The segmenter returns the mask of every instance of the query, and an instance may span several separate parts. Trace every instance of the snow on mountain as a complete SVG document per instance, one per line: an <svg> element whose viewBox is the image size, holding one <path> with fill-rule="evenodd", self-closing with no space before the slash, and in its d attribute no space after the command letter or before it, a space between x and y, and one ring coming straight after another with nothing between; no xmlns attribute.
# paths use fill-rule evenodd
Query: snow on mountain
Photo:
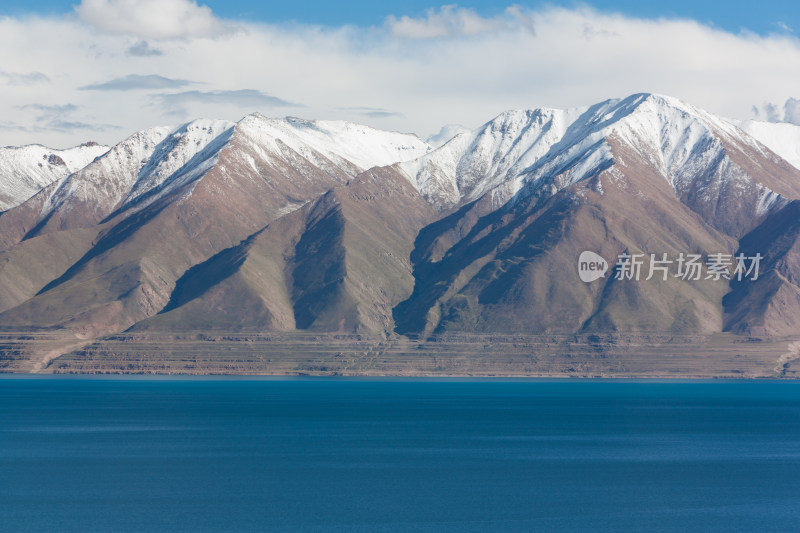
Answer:
<svg viewBox="0 0 800 533"><path fill-rule="evenodd" d="M280 148L274 143L278 140L317 165L327 163L319 160L319 155L340 166L345 167L355 165L356 173L377 166L385 166L417 158L430 151L431 147L415 135L379 130L366 126L344 121L313 121L290 117L281 119L271 118L255 113L244 118L237 125L237 130L241 131L260 144L262 148L271 147L274 153L281 153Z"/></svg>
<svg viewBox="0 0 800 533"><path fill-rule="evenodd" d="M571 124L562 139L549 150L547 155L525 170L521 177L505 188L498 201L505 202L524 184L535 187L550 180L555 189L561 189L571 184L595 176L615 163L609 139L620 141L634 150L666 179L679 197L689 194L703 202L712 202L722 188L757 189L761 206L770 205L777 200L778 195L764 185L754 182L753 178L728 157L729 150L775 159L772 155L765 152L758 142L731 123L672 97L650 94L638 94L619 100L610 100L591 107Z"/></svg>
<svg viewBox="0 0 800 533"><path fill-rule="evenodd" d="M758 143L731 123L671 97L649 94L636 94L623 99L613 99L588 107L564 110L546 109L507 111L471 133L459 133L447 143L418 159L401 165L419 191L433 203L447 208L462 201L474 200L491 190L495 204L505 203L525 186L535 189L547 185L554 191L596 175L613 164L613 154L607 139L618 139L633 148L663 174L677 191L717 163L724 152L724 145L746 147L761 153Z"/></svg>
<svg viewBox="0 0 800 533"><path fill-rule="evenodd" d="M0 147L0 212L20 204L49 184L63 178L88 164L93 160L108 151L109 147L93 143L86 144L64 150L55 150L39 145L32 145L17 147Z"/></svg>
<svg viewBox="0 0 800 533"><path fill-rule="evenodd" d="M143 205L198 179L217 164L221 152L233 143L237 146L232 153L258 174L260 165L271 166L280 173L282 164L288 164L303 174L304 162L298 159L298 155L330 174L352 178L363 171L376 166L383 166L418 157L430 150L430 146L414 135L377 130L369 127L342 121L309 121L292 117L269 118L255 112L236 123L196 121L180 129L170 136L180 138L178 145L172 141L160 143L166 147L155 153L123 204L131 205L150 191L154 191ZM171 155L172 159L164 162L166 152L183 154L183 158ZM186 152L185 145L203 147L200 151ZM197 139L197 130L210 134L209 138ZM248 148L242 151L242 143ZM181 164L172 164L176 159Z"/></svg>
<svg viewBox="0 0 800 533"><path fill-rule="evenodd" d="M46 192L40 219L52 218L52 213L59 212L59 228L98 222L113 212L135 205L140 208L182 186L200 178L218 162L220 153L228 147L232 139L246 139L251 151L261 157L262 163L279 168L281 163L302 167L304 163L298 160L298 154L323 170L340 176L343 181L375 166L385 166L415 158L430 151L431 147L414 135L376 130L369 127L342 121L310 121L289 117L282 119L268 118L256 113L245 117L237 123L221 120L196 120L176 128L156 127L135 133L84 167L72 173L62 173ZM239 155L246 160L253 157L243 152ZM250 166L256 167L255 161L249 161ZM43 187L37 185L32 194ZM75 220L65 222L65 217Z"/></svg>
<svg viewBox="0 0 800 533"><path fill-rule="evenodd" d="M475 198L488 190L519 174L542 157L565 135L568 125L580 114L580 110L535 109L507 111L473 132L462 132L440 147L416 160L401 164L401 168L412 178L412 182L424 196L435 203L444 206L454 205L463 198Z"/></svg>
<svg viewBox="0 0 800 533"><path fill-rule="evenodd" d="M198 119L179 127L168 135L158 146L139 172L137 179L126 198L124 203L130 203L159 186L180 170L184 172L188 170L189 163L208 148L212 144L217 145L221 137L228 138L229 131L234 125L233 121Z"/></svg>
<svg viewBox="0 0 800 533"><path fill-rule="evenodd" d="M752 120L742 121L731 120L731 122L766 146L778 155L797 168L800 168L800 126L788 123L777 123Z"/></svg>
<svg viewBox="0 0 800 533"><path fill-rule="evenodd" d="M62 179L44 205L43 217L57 209L68 211L76 204L85 210L90 207L95 215L91 218L101 219L126 202L131 202L158 186L183 167L212 141L234 125L230 121L201 119L176 127L156 127L138 132L110 149L107 153L73 174Z"/></svg>
<svg viewBox="0 0 800 533"><path fill-rule="evenodd" d="M523 188L548 187L554 191L595 175L614 164L609 138L619 140L639 153L679 192L691 187L696 177L713 168L724 155L726 146L739 146L762 153L762 144L800 168L800 127L787 124L726 121L676 99L662 95L638 94L585 107L565 110L543 108L507 111L473 131L451 124L425 142L414 135L382 131L346 121L311 121L292 117L268 118L255 112L236 123L222 120L197 120L174 128L156 127L135 134L111 149L91 144L60 152L36 146L0 149L0 211L18 204L45 186L55 182L43 209L43 216L74 201L91 204L101 218L115 209L135 204L145 197L153 199L202 176L216 161L232 138L246 139L250 151L242 156L252 168L265 164L279 170L285 163L300 169L303 158L332 176L352 177L371 167L398 164L424 197L443 208L479 198L491 190L495 203L505 203ZM765 188L763 194L764 205L770 205L775 195ZM728 172L728 179L750 179L735 170Z"/></svg>
<svg viewBox="0 0 800 533"><path fill-rule="evenodd" d="M96 203L103 206L114 206L133 184L140 168L146 163L158 144L169 134L169 128L158 127L138 132L112 148L102 157L97 159L82 169L63 179L50 197L45 211L53 209L73 199Z"/></svg>

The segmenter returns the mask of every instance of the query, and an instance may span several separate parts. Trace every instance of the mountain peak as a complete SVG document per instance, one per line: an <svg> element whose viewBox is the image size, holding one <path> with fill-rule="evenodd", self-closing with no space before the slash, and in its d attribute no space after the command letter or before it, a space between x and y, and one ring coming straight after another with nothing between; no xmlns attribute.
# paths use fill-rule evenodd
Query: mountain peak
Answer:
<svg viewBox="0 0 800 533"><path fill-rule="evenodd" d="M109 147L94 143L82 145L62 150L49 148L38 144L15 147L0 148L0 212L14 207L22 203L46 186L67 176L85 166L108 151Z"/></svg>
<svg viewBox="0 0 800 533"><path fill-rule="evenodd" d="M318 162L320 156L327 158L335 163L354 165L356 173L377 166L384 166L416 158L426 153L432 148L413 134L384 131L351 122L334 120L308 120L295 117L271 118L256 113L247 116L237 124L236 129L259 145L270 146L277 153L282 150L275 144L277 140L297 153Z"/></svg>
<svg viewBox="0 0 800 533"><path fill-rule="evenodd" d="M564 174L561 187L591 177L594 172L611 164L613 159L607 140L613 137L621 140L641 154L664 175L673 186L687 175L681 169L689 159L703 151L713 161L712 153L706 149L713 144L713 152L719 155L725 146L763 153L763 147L731 123L673 97L654 93L637 93L623 98L606 100L588 107L565 109L540 108L507 110L471 132L456 136L417 160L404 163L403 167L415 187L433 203L444 208L475 199L492 190L496 201L505 202L527 185L542 183L545 175Z"/></svg>
<svg viewBox="0 0 800 533"><path fill-rule="evenodd" d="M732 124L672 97L643 93L575 109L537 108L505 111L474 130L453 129L450 140L434 147L414 135L383 131L349 122L266 117L256 113L233 122L199 119L174 127L142 130L0 216L0 245L6 265L0 272L0 326L9 329L31 326L65 328L85 338L121 332L146 320L153 326L202 331L213 327L291 331L407 333L417 335L456 332L532 334L624 331L678 334L755 330L770 315L784 322L768 331L798 332L797 264L797 206L800 202L800 173ZM761 251L772 270L745 292L728 283L670 278L650 283L619 283L610 276L591 285L578 280L575 264L582 250L593 250L611 264L617 254L734 254L742 246L750 256ZM61 171L72 163L67 153L27 147L36 165ZM725 315L729 291L755 311Z"/></svg>

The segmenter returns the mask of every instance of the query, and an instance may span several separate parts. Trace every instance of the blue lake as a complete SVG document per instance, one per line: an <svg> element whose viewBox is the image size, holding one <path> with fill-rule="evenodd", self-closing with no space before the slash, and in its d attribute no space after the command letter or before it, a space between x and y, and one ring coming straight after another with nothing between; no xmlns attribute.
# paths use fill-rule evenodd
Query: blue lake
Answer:
<svg viewBox="0 0 800 533"><path fill-rule="evenodd" d="M451 380L34 378L0 377L0 530L11 532L237 532L241 531L426 532L540 531L545 532L800 532L800 382L463 381Z"/></svg>

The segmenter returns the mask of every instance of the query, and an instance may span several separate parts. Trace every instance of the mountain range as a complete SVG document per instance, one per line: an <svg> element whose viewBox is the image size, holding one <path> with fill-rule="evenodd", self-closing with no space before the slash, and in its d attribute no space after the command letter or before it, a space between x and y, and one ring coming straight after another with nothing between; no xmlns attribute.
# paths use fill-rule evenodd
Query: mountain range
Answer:
<svg viewBox="0 0 800 533"><path fill-rule="evenodd" d="M506 111L475 130L451 128L452 138L423 141L414 135L383 131L347 122L268 118L256 113L237 121L197 120L174 128L158 127L139 132L110 148L92 143L61 151L35 146L0 149L0 329L7 331L61 331L84 341L126 332L303 332L425 339L447 334L716 334L783 337L800 334L800 126L725 120L669 96L637 94L577 109L535 109ZM593 282L580 281L578 257L588 250L608 261L608 273ZM669 266L650 279L625 279L619 257L640 257L645 275L659 258ZM698 280L681 277L678 257L701 256L704 269ZM717 253L731 260L732 280L711 276L707 259ZM735 278L735 257L761 260L749 279Z"/></svg>

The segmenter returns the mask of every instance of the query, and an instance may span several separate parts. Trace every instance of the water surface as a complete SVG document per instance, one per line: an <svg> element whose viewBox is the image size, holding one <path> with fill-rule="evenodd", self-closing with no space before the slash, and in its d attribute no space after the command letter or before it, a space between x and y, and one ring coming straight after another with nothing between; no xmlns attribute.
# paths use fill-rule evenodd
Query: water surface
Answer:
<svg viewBox="0 0 800 533"><path fill-rule="evenodd" d="M449 532L535 531L552 532L800 532L800 382L469 381L302 379L167 379L11 378L0 380L0 531L216 532L220 531Z"/></svg>

